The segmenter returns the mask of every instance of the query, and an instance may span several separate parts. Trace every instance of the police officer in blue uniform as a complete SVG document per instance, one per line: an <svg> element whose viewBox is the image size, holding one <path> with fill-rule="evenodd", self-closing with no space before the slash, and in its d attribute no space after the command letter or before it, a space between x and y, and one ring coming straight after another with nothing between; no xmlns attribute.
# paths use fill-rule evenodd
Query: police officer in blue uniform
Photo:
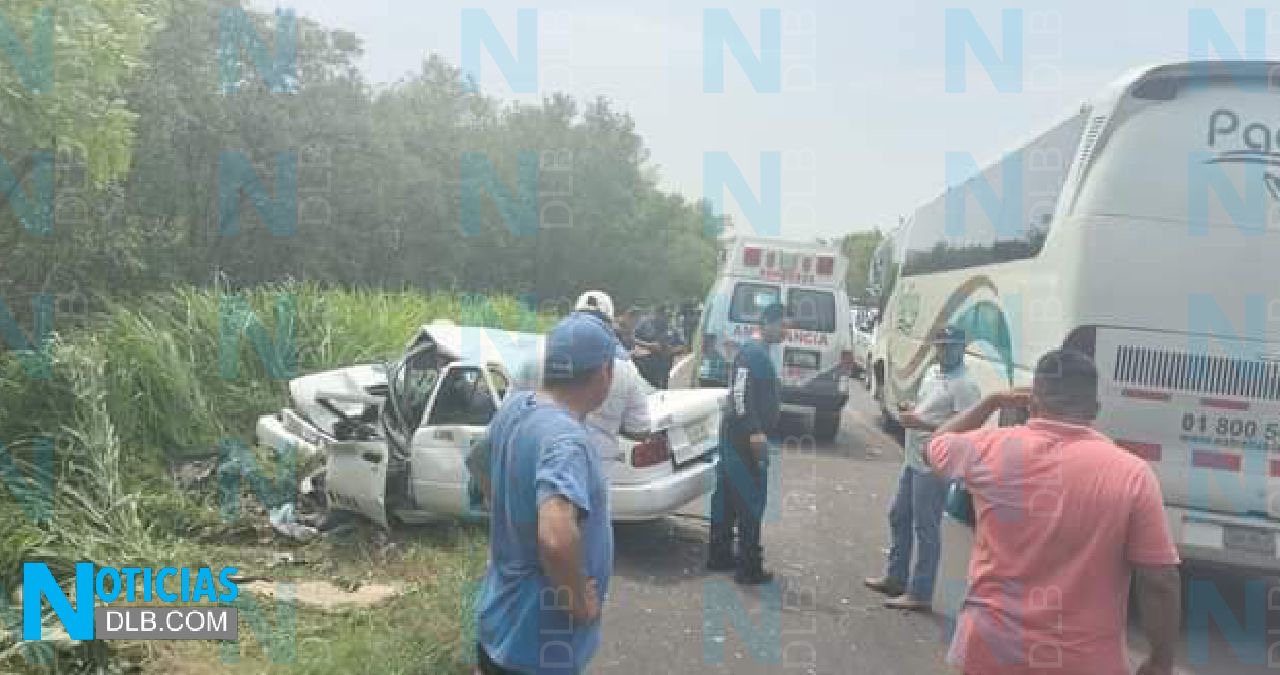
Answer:
<svg viewBox="0 0 1280 675"><path fill-rule="evenodd" d="M716 489L712 497L711 532L707 569L714 571L735 570L735 582L751 585L769 583L774 576L763 568L763 552L760 542L761 523L767 500L768 436L775 432L780 414L781 383L767 347L780 343L784 337L783 306L774 303L762 310L760 339L746 341L735 356L730 372L730 402L722 419ZM734 526L737 525L738 553L733 555Z"/></svg>

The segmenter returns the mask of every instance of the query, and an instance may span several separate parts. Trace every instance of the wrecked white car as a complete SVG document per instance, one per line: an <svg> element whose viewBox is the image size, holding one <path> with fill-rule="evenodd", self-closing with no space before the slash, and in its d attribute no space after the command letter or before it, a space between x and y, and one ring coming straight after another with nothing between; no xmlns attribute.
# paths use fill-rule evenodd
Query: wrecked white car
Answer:
<svg viewBox="0 0 1280 675"><path fill-rule="evenodd" d="M487 424L508 392L537 387L543 344L543 335L434 323L422 327L399 362L361 365L299 377L288 384L293 406L259 418L256 429L257 443L278 448L292 446L301 454L322 453L326 458L323 487L330 508L357 512L386 527L392 517L411 523L447 518L484 517L484 509L464 463L473 442L483 437ZM650 520L669 515L713 489L720 414L726 391L722 389L655 391L649 396L653 425L642 443L620 438L620 453L603 459L611 482L611 504L614 521Z"/></svg>

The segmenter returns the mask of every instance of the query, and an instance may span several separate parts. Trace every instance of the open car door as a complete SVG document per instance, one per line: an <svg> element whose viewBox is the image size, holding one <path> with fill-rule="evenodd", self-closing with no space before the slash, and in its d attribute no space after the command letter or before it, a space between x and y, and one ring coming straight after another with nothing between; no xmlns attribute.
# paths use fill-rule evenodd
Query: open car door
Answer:
<svg viewBox="0 0 1280 675"><path fill-rule="evenodd" d="M387 394L378 416L380 429L379 437L368 440L335 442L327 447L328 458L326 488L331 508L359 513L385 528L389 527L388 510L406 495L409 461L409 445L430 399L438 385L441 362L434 343L424 339L410 348L403 359L387 368Z"/></svg>
<svg viewBox="0 0 1280 675"><path fill-rule="evenodd" d="M327 447L328 459L326 487L330 508L360 513L385 528L389 526L386 515L386 501L385 497L389 462L387 444L383 439L366 441L352 441L336 442Z"/></svg>
<svg viewBox="0 0 1280 675"><path fill-rule="evenodd" d="M420 428L415 432L410 472L412 500L418 510L429 514L457 516L483 516L487 511L465 465L465 461L473 446L484 439L489 424L509 386L509 381L501 367L454 363L443 370Z"/></svg>

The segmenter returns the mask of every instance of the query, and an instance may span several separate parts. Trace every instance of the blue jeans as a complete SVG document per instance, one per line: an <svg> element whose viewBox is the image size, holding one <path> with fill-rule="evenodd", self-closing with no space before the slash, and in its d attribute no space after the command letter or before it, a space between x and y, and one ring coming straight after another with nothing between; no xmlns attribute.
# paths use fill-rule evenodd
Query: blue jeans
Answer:
<svg viewBox="0 0 1280 675"><path fill-rule="evenodd" d="M946 499L947 483L932 472L921 472L904 465L889 516L891 539L887 576L893 580L905 583L907 591L914 597L926 600L932 600L941 551L940 523ZM913 545L916 555L914 568L910 569Z"/></svg>

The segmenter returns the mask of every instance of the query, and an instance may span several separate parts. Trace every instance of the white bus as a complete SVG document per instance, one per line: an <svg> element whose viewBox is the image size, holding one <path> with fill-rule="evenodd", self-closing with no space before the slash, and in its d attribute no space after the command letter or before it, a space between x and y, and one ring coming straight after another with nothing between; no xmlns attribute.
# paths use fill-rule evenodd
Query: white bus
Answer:
<svg viewBox="0 0 1280 675"><path fill-rule="evenodd" d="M933 355L924 337L947 322L967 329L970 368L986 391L1029 383L1036 359L1049 350L1068 345L1093 355L1099 369L1102 412L1096 426L1129 451L1147 459L1161 480L1170 525L1185 559L1255 570L1280 570L1280 63L1248 62L1169 63L1141 69L1115 83L1063 120L976 175L920 207L879 251L870 285L881 288L883 312L872 376L887 420L901 400L910 400Z"/></svg>

